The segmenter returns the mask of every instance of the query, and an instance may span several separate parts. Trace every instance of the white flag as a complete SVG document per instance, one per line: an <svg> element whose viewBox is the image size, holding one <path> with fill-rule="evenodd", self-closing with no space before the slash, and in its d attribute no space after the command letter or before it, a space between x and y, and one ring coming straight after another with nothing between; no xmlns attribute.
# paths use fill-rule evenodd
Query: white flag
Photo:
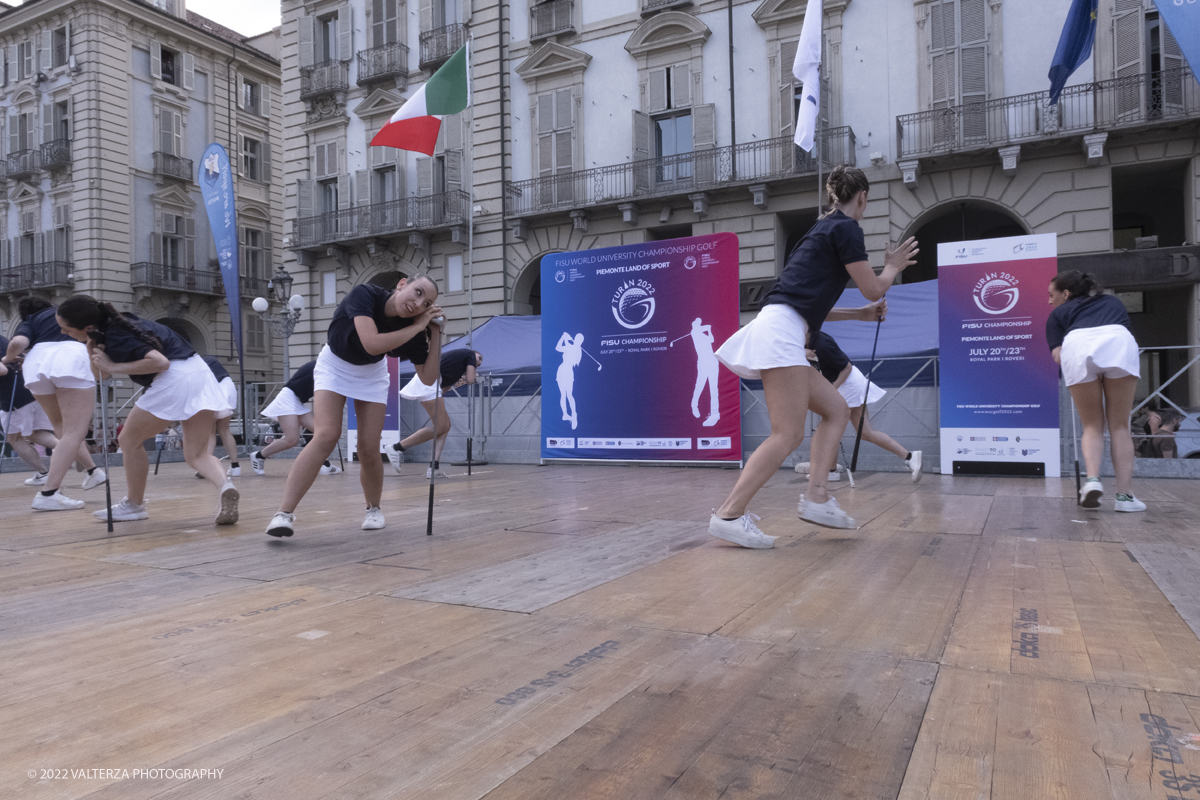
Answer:
<svg viewBox="0 0 1200 800"><path fill-rule="evenodd" d="M813 149L817 121L820 111L820 78L823 26L823 0L808 0L805 16L792 70L794 78L802 83L803 89L796 124L794 141L796 145L811 153Z"/></svg>

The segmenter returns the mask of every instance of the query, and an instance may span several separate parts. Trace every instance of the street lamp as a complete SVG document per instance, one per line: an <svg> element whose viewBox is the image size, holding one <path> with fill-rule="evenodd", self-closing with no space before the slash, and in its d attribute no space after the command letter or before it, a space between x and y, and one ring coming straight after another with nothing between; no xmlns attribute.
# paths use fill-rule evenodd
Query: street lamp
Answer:
<svg viewBox="0 0 1200 800"><path fill-rule="evenodd" d="M294 279L281 265L271 278L269 285L277 301L286 307L276 314L267 313L271 303L266 298L258 297L253 300L252 307L259 317L269 324L274 334L283 339L283 360L285 381L291 376L290 361L289 340L304 309L304 298L298 294L289 295Z"/></svg>

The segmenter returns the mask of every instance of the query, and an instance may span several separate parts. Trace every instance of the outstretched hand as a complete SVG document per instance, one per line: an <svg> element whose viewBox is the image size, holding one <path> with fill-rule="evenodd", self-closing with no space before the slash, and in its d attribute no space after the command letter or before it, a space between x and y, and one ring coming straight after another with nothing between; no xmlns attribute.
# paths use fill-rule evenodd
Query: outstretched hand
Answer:
<svg viewBox="0 0 1200 800"><path fill-rule="evenodd" d="M916 237L912 237L898 245L889 242L886 248L885 267L890 267L899 272L916 263L916 256L920 253Z"/></svg>

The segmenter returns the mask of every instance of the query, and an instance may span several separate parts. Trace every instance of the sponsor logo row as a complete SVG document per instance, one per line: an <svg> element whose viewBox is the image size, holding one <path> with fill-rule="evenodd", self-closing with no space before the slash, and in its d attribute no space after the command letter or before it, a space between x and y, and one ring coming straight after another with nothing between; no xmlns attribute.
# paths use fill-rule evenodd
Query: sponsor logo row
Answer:
<svg viewBox="0 0 1200 800"><path fill-rule="evenodd" d="M732 437L705 437L694 440L690 438L597 438L551 437L546 439L548 449L610 449L633 450L732 450Z"/></svg>

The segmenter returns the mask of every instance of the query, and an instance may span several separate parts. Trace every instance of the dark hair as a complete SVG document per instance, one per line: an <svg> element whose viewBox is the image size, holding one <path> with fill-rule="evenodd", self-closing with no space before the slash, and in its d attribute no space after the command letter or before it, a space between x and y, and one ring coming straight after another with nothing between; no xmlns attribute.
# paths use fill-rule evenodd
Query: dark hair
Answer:
<svg viewBox="0 0 1200 800"><path fill-rule="evenodd" d="M435 292L440 294L439 288L434 280L428 274L419 274L407 280L411 283L417 280L422 279L426 280L432 285Z"/></svg>
<svg viewBox="0 0 1200 800"><path fill-rule="evenodd" d="M74 295L58 306L57 313L71 327L81 329L93 326L106 333L114 327L125 330L139 341L155 350L163 352L164 346L160 339L138 324L117 311L111 304L99 301L89 295Z"/></svg>
<svg viewBox="0 0 1200 800"><path fill-rule="evenodd" d="M869 182L864 172L860 169L842 164L836 167L830 172L825 188L829 205L832 206L848 204L860 192L869 190ZM828 213L833 213L831 209Z"/></svg>
<svg viewBox="0 0 1200 800"><path fill-rule="evenodd" d="M1076 270L1071 270L1058 273L1052 280L1052 284L1058 292L1069 292L1071 298L1083 297L1100 293L1103 289L1091 273L1082 273Z"/></svg>
<svg viewBox="0 0 1200 800"><path fill-rule="evenodd" d="M20 299L18 303L18 313L21 319L24 320L41 311L52 307L52 303L43 298L35 296L28 296Z"/></svg>

